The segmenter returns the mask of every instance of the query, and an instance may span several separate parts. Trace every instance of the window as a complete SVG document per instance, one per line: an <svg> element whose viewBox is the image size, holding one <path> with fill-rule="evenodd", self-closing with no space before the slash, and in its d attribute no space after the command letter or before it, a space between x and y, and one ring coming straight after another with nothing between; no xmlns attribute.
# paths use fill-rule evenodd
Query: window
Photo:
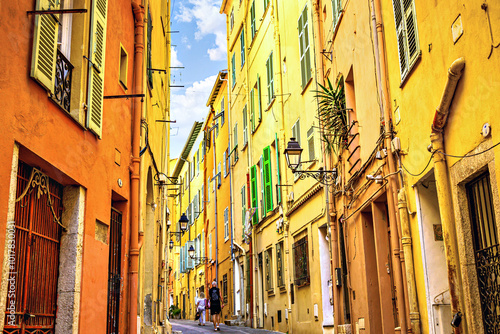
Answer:
<svg viewBox="0 0 500 334"><path fill-rule="evenodd" d="M210 190L209 192L210 186L210 177L208 177L207 182L207 202L210 202Z"/></svg>
<svg viewBox="0 0 500 334"><path fill-rule="evenodd" d="M227 149L226 150L225 164L224 169L224 177L228 177L226 176L229 175L230 171L230 153L229 148Z"/></svg>
<svg viewBox="0 0 500 334"><path fill-rule="evenodd" d="M248 138L247 129L248 128L247 123L247 105L245 105L245 106L243 109L243 144L244 148L246 146L248 142Z"/></svg>
<svg viewBox="0 0 500 334"><path fill-rule="evenodd" d="M266 62L267 80L267 87L268 101L268 105L270 105L274 98L274 83L273 62L273 54L272 51Z"/></svg>
<svg viewBox="0 0 500 334"><path fill-rule="evenodd" d="M227 161L227 151L228 150L224 151L223 156L223 163L224 177L227 177L227 164L228 166Z"/></svg>
<svg viewBox="0 0 500 334"><path fill-rule="evenodd" d="M217 170L218 174L217 174L218 176L216 182L217 180L217 187L220 187L221 185L221 164L219 161Z"/></svg>
<svg viewBox="0 0 500 334"><path fill-rule="evenodd" d="M209 251L208 258L210 260L212 260L212 233L210 233L208 237L208 246L209 250L207 251Z"/></svg>
<svg viewBox="0 0 500 334"><path fill-rule="evenodd" d="M240 39L241 55L241 66L243 69L243 66L245 62L245 43L244 32L244 28L243 28L240 35Z"/></svg>
<svg viewBox="0 0 500 334"><path fill-rule="evenodd" d="M257 91L257 96L258 100L257 100L259 115L258 119L259 123L261 122L262 118L262 97L261 90L260 77L258 74L257 79L256 87Z"/></svg>
<svg viewBox="0 0 500 334"><path fill-rule="evenodd" d="M152 68L152 49L151 51L152 45L152 29L153 29L151 13L149 6L148 7L148 11L147 32L147 68ZM153 87L153 71L148 70L147 72L148 82L149 88L152 89Z"/></svg>
<svg viewBox="0 0 500 334"><path fill-rule="evenodd" d="M264 0L264 10L266 10L270 2L270 0Z"/></svg>
<svg viewBox="0 0 500 334"><path fill-rule="evenodd" d="M332 25L335 29L336 26L342 10L341 4L341 0L332 0Z"/></svg>
<svg viewBox="0 0 500 334"><path fill-rule="evenodd" d="M235 164L238 160L239 159L238 154L238 125L239 124L235 123L233 131L233 144L234 142L232 153L231 153L233 156L233 164Z"/></svg>
<svg viewBox="0 0 500 334"><path fill-rule="evenodd" d="M276 251L277 271L277 284L280 288L285 286L283 267L283 243L282 241L276 244Z"/></svg>
<svg viewBox="0 0 500 334"><path fill-rule="evenodd" d="M252 90L250 92L250 119L252 131L252 133L255 132L256 128L255 117L255 102L254 104L255 96L255 90L253 87Z"/></svg>
<svg viewBox="0 0 500 334"><path fill-rule="evenodd" d="M232 88L234 88L236 83L236 75L235 68L236 70L235 63L235 55L234 52L231 61L232 80Z"/></svg>
<svg viewBox="0 0 500 334"><path fill-rule="evenodd" d="M230 30L231 32L234 26L234 8L232 8L230 16Z"/></svg>
<svg viewBox="0 0 500 334"><path fill-rule="evenodd" d="M256 165L253 165L250 170L250 175L251 195L251 208L257 208L258 204L257 203L258 199L257 194L257 172ZM256 210L252 218L253 222L254 225L258 223L258 217L257 210Z"/></svg>
<svg viewBox="0 0 500 334"><path fill-rule="evenodd" d="M227 304L228 300L227 285L228 287L227 280L227 274L224 274L223 277L222 289L223 291L223 300L224 304Z"/></svg>
<svg viewBox="0 0 500 334"><path fill-rule="evenodd" d="M196 173L197 177L199 175L200 167L200 154L199 150L197 150L196 155Z"/></svg>
<svg viewBox="0 0 500 334"><path fill-rule="evenodd" d="M222 115L220 117L221 121L221 128L224 124L225 120L225 101L224 97L222 97L221 102L220 114Z"/></svg>
<svg viewBox="0 0 500 334"><path fill-rule="evenodd" d="M416 14L414 0L393 0L393 5L397 38L398 42L398 47L400 66L401 82L405 79L410 69L413 65L420 55L419 43L418 38Z"/></svg>
<svg viewBox="0 0 500 334"><path fill-rule="evenodd" d="M262 218L266 216L265 192L264 173L263 160L263 156L261 156L259 160L260 177L261 185L261 197L260 204L261 216Z"/></svg>
<svg viewBox="0 0 500 334"><path fill-rule="evenodd" d="M302 89L304 89L311 78L312 77L311 68L310 49L309 45L308 26L308 16L307 5L301 14L298 22L299 40L300 57L301 69Z"/></svg>
<svg viewBox="0 0 500 334"><path fill-rule="evenodd" d="M229 216L228 207L226 207L224 211L224 236L226 242L229 238Z"/></svg>
<svg viewBox="0 0 500 334"><path fill-rule="evenodd" d="M72 35L72 15L60 15L60 24L53 15L35 15L34 21L31 77L42 85L50 94L51 98L67 112L71 113L70 103L71 99L72 75L73 66L70 62L70 55ZM87 100L86 127L101 138L102 128L103 93L106 41L107 11L107 0L97 0L92 2L89 41L90 49L88 53L91 66L89 70L88 87L81 87L75 92L88 91ZM57 10L63 8L72 8L72 1L36 0L36 10ZM70 115L79 121L80 115ZM55 94L56 88L61 93Z"/></svg>
<svg viewBox="0 0 500 334"><path fill-rule="evenodd" d="M204 186L202 183L201 187L200 196L200 212L203 212L204 208Z"/></svg>
<svg viewBox="0 0 500 334"><path fill-rule="evenodd" d="M119 81L123 86L126 90L127 88L127 82L128 62L128 55L126 51L122 45L120 45L120 54L119 75ZM65 16L69 16L67 15L62 15Z"/></svg>
<svg viewBox="0 0 500 334"><path fill-rule="evenodd" d="M186 171L185 174L184 178L185 182L185 189L188 189L189 185L188 171Z"/></svg>
<svg viewBox="0 0 500 334"><path fill-rule="evenodd" d="M310 280L309 276L308 259L308 244L307 235L297 241L293 245L294 270L295 278L295 284L299 287L308 284Z"/></svg>
<svg viewBox="0 0 500 334"><path fill-rule="evenodd" d="M255 15L255 0L252 3L250 10L250 20L251 30L251 34L252 42L256 34L256 30Z"/></svg>
<svg viewBox="0 0 500 334"><path fill-rule="evenodd" d="M314 126L311 126L311 127L307 132L308 154L309 152L309 161L311 161L315 160L315 154L314 135Z"/></svg>
<svg viewBox="0 0 500 334"><path fill-rule="evenodd" d="M241 200L242 212L242 216L241 220L242 222L243 240L244 238L245 224L247 223L245 222L246 216L246 209L247 211L246 204L246 187L244 184L241 189Z"/></svg>
<svg viewBox="0 0 500 334"><path fill-rule="evenodd" d="M266 290L268 291L273 290L273 277L272 272L273 268L272 261L272 248L271 248L266 251L265 252L265 264Z"/></svg>
<svg viewBox="0 0 500 334"><path fill-rule="evenodd" d="M264 201L265 213L271 212L273 209L272 183L272 177L271 158L271 154L270 145L263 149L263 180L264 188L263 186L264 192Z"/></svg>

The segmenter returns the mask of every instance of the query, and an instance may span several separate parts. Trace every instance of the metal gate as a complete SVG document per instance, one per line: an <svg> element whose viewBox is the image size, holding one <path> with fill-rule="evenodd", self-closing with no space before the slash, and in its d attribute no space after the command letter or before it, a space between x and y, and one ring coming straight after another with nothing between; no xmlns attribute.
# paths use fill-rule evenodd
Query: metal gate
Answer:
<svg viewBox="0 0 500 334"><path fill-rule="evenodd" d="M500 289L500 246L497 233L497 225L495 215L489 174L485 173L469 183L466 186L470 209L473 236L474 240L473 244L475 252L476 266L483 317L484 333L500 333L500 301L498 292Z"/></svg>
<svg viewBox="0 0 500 334"><path fill-rule="evenodd" d="M17 180L17 189L15 211L15 233L13 224L8 223L6 241L9 248L9 273L7 302L4 333L14 333L27 334L31 333L44 334L54 333L57 302L57 287L61 228L59 219L62 209L61 201L62 197L62 186L54 181L37 169L19 161Z"/></svg>
<svg viewBox="0 0 500 334"><path fill-rule="evenodd" d="M122 226L122 214L116 210L112 209L111 214L110 233L109 252L108 289L107 330L107 334L117 334L119 330L119 316L120 298L121 276L121 248Z"/></svg>

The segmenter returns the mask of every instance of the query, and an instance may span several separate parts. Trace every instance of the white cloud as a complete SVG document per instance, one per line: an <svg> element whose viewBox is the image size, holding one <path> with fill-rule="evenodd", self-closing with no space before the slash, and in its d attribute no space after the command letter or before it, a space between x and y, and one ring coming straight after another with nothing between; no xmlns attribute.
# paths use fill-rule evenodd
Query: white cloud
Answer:
<svg viewBox="0 0 500 334"><path fill-rule="evenodd" d="M206 107L207 100L215 82L217 75L213 75L200 81L196 82L191 86L186 89L184 94L171 94L171 119L176 121L176 123L171 123L172 128L178 128L178 136L171 136L171 140L170 144L171 150L171 157L176 157L181 153L190 131L195 121L202 121L206 116L208 112L208 107ZM172 129L172 134L176 134L176 131Z"/></svg>
<svg viewBox="0 0 500 334"><path fill-rule="evenodd" d="M174 67L181 67L183 66L182 62L178 59L177 51L175 47L171 46L171 66Z"/></svg>
<svg viewBox="0 0 500 334"><path fill-rule="evenodd" d="M181 3L178 11L175 16L175 20L182 22L191 22L194 20L196 24L195 39L200 40L206 36L211 34L215 35L215 43L214 47L207 50L210 60L215 61L225 60L226 56L226 28L225 15L219 14L220 0L187 0L186 3Z"/></svg>

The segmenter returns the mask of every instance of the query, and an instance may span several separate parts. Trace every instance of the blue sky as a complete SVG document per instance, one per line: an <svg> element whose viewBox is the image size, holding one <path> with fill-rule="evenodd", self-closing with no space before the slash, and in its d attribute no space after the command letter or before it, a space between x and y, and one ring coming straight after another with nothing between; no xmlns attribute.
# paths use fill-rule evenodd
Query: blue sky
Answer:
<svg viewBox="0 0 500 334"><path fill-rule="evenodd" d="M172 69L171 74L171 85L184 85L184 88L171 88L171 119L178 122L170 124L172 129L170 140L171 158L176 158L181 152L194 121L202 121L206 116L208 109L205 105L219 71L227 68L226 36L226 16L219 13L222 0L172 0L172 15L171 29L180 33L172 33L172 53L171 66L182 66L186 68L178 70Z"/></svg>

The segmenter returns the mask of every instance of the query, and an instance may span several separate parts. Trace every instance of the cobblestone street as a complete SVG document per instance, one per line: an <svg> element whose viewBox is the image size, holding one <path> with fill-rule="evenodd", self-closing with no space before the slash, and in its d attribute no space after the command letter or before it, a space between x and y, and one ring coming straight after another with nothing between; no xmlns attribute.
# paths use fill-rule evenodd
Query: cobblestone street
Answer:
<svg viewBox="0 0 500 334"><path fill-rule="evenodd" d="M182 332L182 334L214 333L214 331L212 322L207 322L205 326L198 326L198 321L188 320L173 320L172 318L171 322L173 331ZM246 327L234 326L227 326L221 323L220 328L220 332L231 333L249 333L253 334L276 333L281 333L267 330L255 329Z"/></svg>

